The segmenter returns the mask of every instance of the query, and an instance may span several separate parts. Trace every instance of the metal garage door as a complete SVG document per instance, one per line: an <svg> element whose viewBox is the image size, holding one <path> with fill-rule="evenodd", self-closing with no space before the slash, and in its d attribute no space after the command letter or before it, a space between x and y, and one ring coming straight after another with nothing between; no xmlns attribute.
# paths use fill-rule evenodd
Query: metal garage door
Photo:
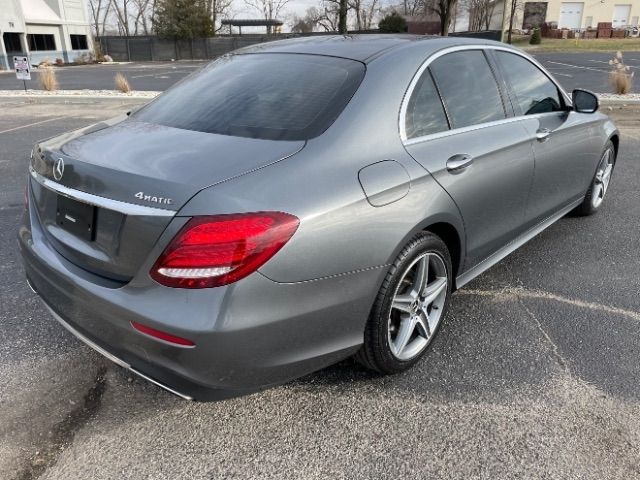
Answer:
<svg viewBox="0 0 640 480"><path fill-rule="evenodd" d="M558 27L560 28L579 29L581 26L584 3L580 2L562 2L561 4L560 15L558 23Z"/></svg>
<svg viewBox="0 0 640 480"><path fill-rule="evenodd" d="M619 28L624 27L628 25L629 15L630 15L631 5L614 5L614 10L612 22L614 28Z"/></svg>

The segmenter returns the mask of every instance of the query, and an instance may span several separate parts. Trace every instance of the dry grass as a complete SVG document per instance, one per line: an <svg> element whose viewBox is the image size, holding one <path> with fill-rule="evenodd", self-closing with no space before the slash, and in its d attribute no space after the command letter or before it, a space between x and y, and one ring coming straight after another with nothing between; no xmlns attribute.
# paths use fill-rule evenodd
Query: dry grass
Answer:
<svg viewBox="0 0 640 480"><path fill-rule="evenodd" d="M610 81L615 93L618 94L625 94L630 93L632 86L633 74L635 73L630 71L630 67L624 64L622 52L618 51L613 59L608 62L612 66L612 70L610 74Z"/></svg>
<svg viewBox="0 0 640 480"><path fill-rule="evenodd" d="M543 38L540 45L529 45L530 35L513 35L513 45L526 50L538 52L572 52L595 51L615 52L616 51L640 51L640 38L619 38L597 39L561 39Z"/></svg>
<svg viewBox="0 0 640 480"><path fill-rule="evenodd" d="M124 93L129 93L131 90L130 84L124 75L120 73L118 73L114 78L116 89Z"/></svg>
<svg viewBox="0 0 640 480"><path fill-rule="evenodd" d="M41 87L45 90L49 91L53 91L57 90L59 86L56 75L55 70L50 67L43 67L39 69L39 79Z"/></svg>

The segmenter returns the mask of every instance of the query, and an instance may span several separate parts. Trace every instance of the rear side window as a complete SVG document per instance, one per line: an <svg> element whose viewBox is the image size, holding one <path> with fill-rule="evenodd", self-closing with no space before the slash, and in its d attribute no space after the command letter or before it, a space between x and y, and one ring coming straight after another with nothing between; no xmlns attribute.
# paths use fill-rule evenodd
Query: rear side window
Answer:
<svg viewBox="0 0 640 480"><path fill-rule="evenodd" d="M416 85L408 104L405 117L405 127L406 137L409 139L440 132L449 129L446 115L438 93L435 87L430 71L426 70Z"/></svg>
<svg viewBox="0 0 640 480"><path fill-rule="evenodd" d="M510 84L522 113L526 115L533 114L551 112L562 110L562 104L558 88L539 68L521 56L512 53L497 51L495 55L502 72Z"/></svg>
<svg viewBox="0 0 640 480"><path fill-rule="evenodd" d="M358 87L365 73L365 68L362 63L351 60L311 55L289 54L246 54L223 57L178 84L150 104L132 116L136 120L189 130L253 138L280 140L304 140L317 136L327 129L342 111Z"/></svg>
<svg viewBox="0 0 640 480"><path fill-rule="evenodd" d="M502 119L506 117L504 108L496 80L483 52L479 50L471 50L447 54L435 60L430 66L433 75L442 96L453 128L458 128Z"/></svg>

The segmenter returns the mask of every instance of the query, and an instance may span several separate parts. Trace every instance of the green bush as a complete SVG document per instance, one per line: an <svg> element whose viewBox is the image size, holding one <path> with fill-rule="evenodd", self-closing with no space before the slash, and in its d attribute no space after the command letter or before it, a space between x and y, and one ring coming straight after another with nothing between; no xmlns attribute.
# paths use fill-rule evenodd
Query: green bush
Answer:
<svg viewBox="0 0 640 480"><path fill-rule="evenodd" d="M531 36L529 43L532 45L537 45L541 44L541 33L539 28L535 28Z"/></svg>
<svg viewBox="0 0 640 480"><path fill-rule="evenodd" d="M382 33L402 33L407 32L407 24L405 19L396 12L391 13L380 20L379 25L379 31Z"/></svg>

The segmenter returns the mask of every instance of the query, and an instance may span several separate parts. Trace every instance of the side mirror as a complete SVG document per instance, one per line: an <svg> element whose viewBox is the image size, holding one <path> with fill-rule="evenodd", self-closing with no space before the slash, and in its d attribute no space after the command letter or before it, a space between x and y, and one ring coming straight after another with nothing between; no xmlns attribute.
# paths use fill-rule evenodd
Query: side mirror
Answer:
<svg viewBox="0 0 640 480"><path fill-rule="evenodd" d="M595 94L589 91L580 89L577 89L572 91L572 96L573 110L579 113L593 113L597 111L599 107L599 103L598 98Z"/></svg>

